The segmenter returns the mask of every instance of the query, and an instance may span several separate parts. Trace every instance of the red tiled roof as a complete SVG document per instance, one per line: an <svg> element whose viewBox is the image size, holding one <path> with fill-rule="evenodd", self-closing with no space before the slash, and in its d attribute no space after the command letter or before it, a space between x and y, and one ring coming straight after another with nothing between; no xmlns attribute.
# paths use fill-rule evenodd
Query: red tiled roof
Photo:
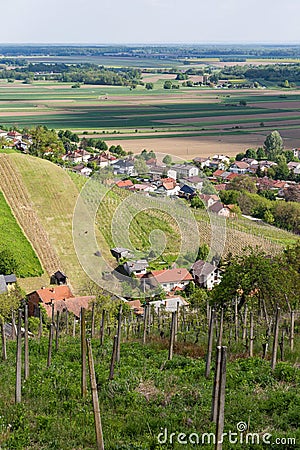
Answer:
<svg viewBox="0 0 300 450"><path fill-rule="evenodd" d="M130 187L133 186L133 182L130 180L122 180L118 182L117 181L116 186L118 186L120 188Z"/></svg>
<svg viewBox="0 0 300 450"><path fill-rule="evenodd" d="M80 315L81 308L90 309L92 300L95 300L96 296L83 296L79 297L73 297L62 300L54 301L54 312L56 313L57 311L61 312L67 310L72 313L77 317L81 316ZM49 304L45 304L44 307L47 313L48 317L52 317L52 306Z"/></svg>
<svg viewBox="0 0 300 450"><path fill-rule="evenodd" d="M56 286L52 288L50 288L40 289L36 291L40 299L43 303L50 303L52 299L52 301L57 301L66 299L74 297L70 289L67 285L64 285L60 286Z"/></svg>
<svg viewBox="0 0 300 450"><path fill-rule="evenodd" d="M219 169L217 169L213 174L214 177L219 177L226 171Z"/></svg>
<svg viewBox="0 0 300 450"><path fill-rule="evenodd" d="M189 273L187 269L183 268L178 268L173 269L155 270L151 272L152 276L160 283L169 282L179 282L193 279L190 273Z"/></svg>

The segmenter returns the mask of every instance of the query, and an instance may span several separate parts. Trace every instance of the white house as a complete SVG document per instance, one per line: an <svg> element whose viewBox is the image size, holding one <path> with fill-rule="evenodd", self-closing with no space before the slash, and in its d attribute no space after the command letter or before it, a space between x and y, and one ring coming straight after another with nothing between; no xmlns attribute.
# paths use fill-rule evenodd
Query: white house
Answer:
<svg viewBox="0 0 300 450"><path fill-rule="evenodd" d="M206 167L209 167L210 163L210 158L202 157L197 157L193 159L193 162L202 168L202 169Z"/></svg>
<svg viewBox="0 0 300 450"><path fill-rule="evenodd" d="M288 165L289 170L295 172L293 173L297 175L300 174L300 162L289 162Z"/></svg>
<svg viewBox="0 0 300 450"><path fill-rule="evenodd" d="M232 174L233 173L241 175L245 174L248 172L250 165L247 163L243 161L236 161L230 166L229 170Z"/></svg>
<svg viewBox="0 0 300 450"><path fill-rule="evenodd" d="M174 312L178 310L176 309L181 307L188 306L189 304L184 298L178 295L179 296L175 296L167 297L167 298L163 300L151 301L148 303L154 307L156 314L160 308L165 308L166 313L167 312Z"/></svg>
<svg viewBox="0 0 300 450"><path fill-rule="evenodd" d="M173 178L162 178L160 181L160 185L155 191L155 193L164 195L169 196L173 196L178 195L179 191L180 191L180 187Z"/></svg>
<svg viewBox="0 0 300 450"><path fill-rule="evenodd" d="M165 292L170 292L173 290L184 290L185 288L193 279L190 273L184 268L177 268L173 269L156 270L152 271L151 274L157 284L161 286Z"/></svg>
<svg viewBox="0 0 300 450"><path fill-rule="evenodd" d="M294 157L300 159L300 149L293 149L293 151Z"/></svg>
<svg viewBox="0 0 300 450"><path fill-rule="evenodd" d="M202 260L198 260L193 264L192 269L192 274L196 284L209 290L210 290L216 285L220 283L221 279L221 273L219 269L215 266L209 263Z"/></svg>
<svg viewBox="0 0 300 450"><path fill-rule="evenodd" d="M176 164L171 167L172 170L176 171L177 176L180 177L189 177L196 176L199 174L199 170L196 166L188 164Z"/></svg>

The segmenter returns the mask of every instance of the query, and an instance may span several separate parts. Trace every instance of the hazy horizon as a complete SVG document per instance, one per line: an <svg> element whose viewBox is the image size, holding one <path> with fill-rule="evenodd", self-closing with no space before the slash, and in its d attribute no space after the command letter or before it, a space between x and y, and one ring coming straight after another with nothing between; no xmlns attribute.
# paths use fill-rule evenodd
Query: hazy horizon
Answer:
<svg viewBox="0 0 300 450"><path fill-rule="evenodd" d="M116 43L120 44L141 43L152 45L165 44L246 44L295 44L300 42L298 18L300 17L300 2L296 0L286 0L284 4L278 0L252 0L251 4L246 5L238 0L216 0L212 5L203 0L187 0L184 4L178 0L117 0L113 2L109 0L63 0L44 0L42 6L40 0L12 0L1 5L2 18L13 19L2 21L0 32L0 42L11 44L20 44L25 42L29 44L58 44L65 43L86 45L92 43Z"/></svg>

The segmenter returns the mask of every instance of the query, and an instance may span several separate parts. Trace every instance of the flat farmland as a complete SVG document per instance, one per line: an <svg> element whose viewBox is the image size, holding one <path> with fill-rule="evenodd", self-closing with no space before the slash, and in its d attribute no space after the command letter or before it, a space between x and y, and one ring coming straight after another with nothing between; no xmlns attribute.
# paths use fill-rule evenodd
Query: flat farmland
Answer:
<svg viewBox="0 0 300 450"><path fill-rule="evenodd" d="M72 88L71 84L55 82L36 82L28 85L18 82L12 83L0 82L0 126L31 127L40 124L56 129L69 128L81 134L99 136L113 144L120 144L127 150L137 152L147 147L160 152L170 152L180 156L199 156L204 148L208 154L215 152L225 152L232 155L249 147L261 145L270 130L277 129L282 133L287 148L299 146L300 136L300 92L296 90L252 89L226 90L195 87L191 88L184 87L168 90L162 88L166 79L174 79L174 75L156 74L144 74L144 82L151 81L155 85L151 91L139 86L134 90L127 87L85 85L77 89Z"/></svg>

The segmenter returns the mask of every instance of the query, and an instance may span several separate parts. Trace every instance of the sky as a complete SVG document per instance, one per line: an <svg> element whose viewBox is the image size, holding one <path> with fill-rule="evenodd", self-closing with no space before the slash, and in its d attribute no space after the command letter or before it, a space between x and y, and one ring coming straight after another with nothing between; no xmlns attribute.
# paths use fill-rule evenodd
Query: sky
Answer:
<svg viewBox="0 0 300 450"><path fill-rule="evenodd" d="M87 0L3 0L1 6L0 43L7 43L123 43L291 43L300 43L300 0L251 0L247 2L240 0Z"/></svg>

